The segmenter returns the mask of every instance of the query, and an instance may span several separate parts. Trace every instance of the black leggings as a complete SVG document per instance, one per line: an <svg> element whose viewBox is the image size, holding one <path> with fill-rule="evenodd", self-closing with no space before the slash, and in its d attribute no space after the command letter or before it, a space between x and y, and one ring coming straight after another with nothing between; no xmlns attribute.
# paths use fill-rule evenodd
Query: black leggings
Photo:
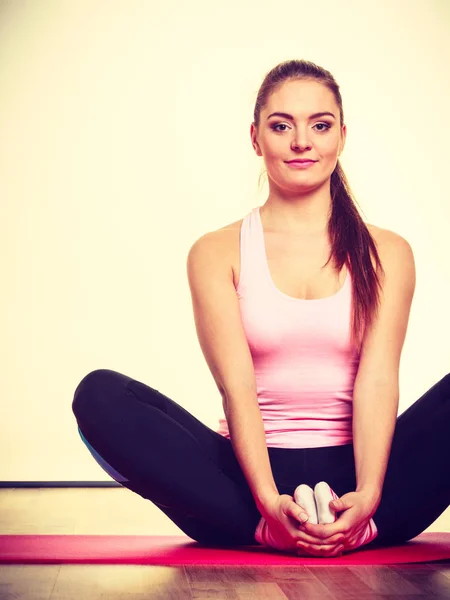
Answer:
<svg viewBox="0 0 450 600"><path fill-rule="evenodd" d="M72 406L82 438L98 463L119 483L156 505L188 536L204 545L218 546L255 545L255 528L261 517L229 440L212 430L175 402L157 390L115 371L100 368L85 376L76 389ZM406 542L422 532L450 505L450 372L427 391L397 419L380 505L373 517L378 529L378 537L365 547ZM301 482L313 487L318 481L325 480L339 496L356 489L353 443L339 446L312 448L268 448L272 471L279 493L293 495L295 489Z"/></svg>

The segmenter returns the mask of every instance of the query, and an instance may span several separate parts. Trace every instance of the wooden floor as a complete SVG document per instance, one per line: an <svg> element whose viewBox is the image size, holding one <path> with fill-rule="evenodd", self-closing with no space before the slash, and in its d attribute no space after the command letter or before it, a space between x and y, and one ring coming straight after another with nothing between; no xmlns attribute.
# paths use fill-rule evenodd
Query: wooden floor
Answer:
<svg viewBox="0 0 450 600"><path fill-rule="evenodd" d="M350 600L440 598L450 599L450 562L393 566L357 566L291 567L267 566L207 567L190 566L182 567L122 565L0 565L0 600L123 600L140 599L177 600L217 598L231 600L324 600L343 599ZM0 489L0 534L86 534L179 535L183 533L152 503L124 488L35 488L29 489ZM426 531L450 531L450 508Z"/></svg>

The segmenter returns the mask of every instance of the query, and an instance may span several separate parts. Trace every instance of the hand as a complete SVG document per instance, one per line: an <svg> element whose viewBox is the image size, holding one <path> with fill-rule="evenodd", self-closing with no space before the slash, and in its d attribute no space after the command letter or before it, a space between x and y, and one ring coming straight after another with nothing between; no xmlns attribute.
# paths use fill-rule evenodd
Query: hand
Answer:
<svg viewBox="0 0 450 600"><path fill-rule="evenodd" d="M264 506L260 511L269 526L270 534L276 544L276 548L280 550L292 550L296 551L296 544L301 538L301 533L298 528L302 521L300 515L306 511L294 501L293 497L286 494L274 496L270 504Z"/></svg>
<svg viewBox="0 0 450 600"><path fill-rule="evenodd" d="M304 555L323 556L327 557L340 555L342 551L351 548L367 525L376 510L377 504L371 495L361 492L349 492L338 499L330 502L331 508L340 514L335 522L330 524L314 524L306 523L300 527L301 538L297 543L297 554Z"/></svg>

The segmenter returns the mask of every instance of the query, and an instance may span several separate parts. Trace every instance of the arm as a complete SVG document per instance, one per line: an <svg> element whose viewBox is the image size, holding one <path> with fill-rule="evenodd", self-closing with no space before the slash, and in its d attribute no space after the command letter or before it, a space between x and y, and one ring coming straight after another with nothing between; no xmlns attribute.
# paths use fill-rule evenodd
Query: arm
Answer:
<svg viewBox="0 0 450 600"><path fill-rule="evenodd" d="M268 454L263 422L256 396L256 392L250 391L246 393L241 391L234 393L228 392L224 400L224 409L230 433L230 437L235 455L246 478L257 506L262 516L265 516L265 508L269 506L273 498L279 495L273 476Z"/></svg>
<svg viewBox="0 0 450 600"><path fill-rule="evenodd" d="M380 296L379 312L364 337L359 366L355 382L353 400L353 436L357 489L367 494L376 507L379 504L395 428L399 399L399 364L406 333L415 286L415 267L412 249L404 238L388 230L383 230L378 249L385 273Z"/></svg>
<svg viewBox="0 0 450 600"><path fill-rule="evenodd" d="M270 464L262 419L257 398L256 383L253 362L242 323L238 298L234 287L232 268L228 257L226 243L223 232L218 231L207 234L198 239L190 249L187 260L187 270L197 334L202 351L222 397L225 416L229 427L231 442L237 459L246 478L258 508L263 515L264 510L279 493L274 481Z"/></svg>
<svg viewBox="0 0 450 600"><path fill-rule="evenodd" d="M308 544L313 537L320 546L322 539L343 533L346 540L350 540L362 523L374 515L379 505L395 427L399 396L398 374L401 350L404 342L415 285L415 269L412 251L406 240L388 230L382 230L377 245L385 276L380 281L382 289L378 313L364 335L358 371L355 380L353 399L353 439L356 475L356 490L343 495L339 500L333 502L334 506L341 514L335 523L318 525L307 523L302 527L309 536L305 546L317 552L318 546Z"/></svg>

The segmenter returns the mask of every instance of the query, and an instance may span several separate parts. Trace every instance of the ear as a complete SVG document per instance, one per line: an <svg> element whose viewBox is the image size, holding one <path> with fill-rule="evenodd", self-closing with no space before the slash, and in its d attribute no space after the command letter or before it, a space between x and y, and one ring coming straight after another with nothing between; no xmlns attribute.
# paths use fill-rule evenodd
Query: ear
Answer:
<svg viewBox="0 0 450 600"><path fill-rule="evenodd" d="M341 139L339 151L338 156L343 152L345 146L347 131L346 125L343 125L341 129Z"/></svg>
<svg viewBox="0 0 450 600"><path fill-rule="evenodd" d="M257 155L258 156L262 156L262 153L260 149L259 145L257 141L257 131L255 126L253 122L252 121L250 129L250 133L252 145Z"/></svg>

